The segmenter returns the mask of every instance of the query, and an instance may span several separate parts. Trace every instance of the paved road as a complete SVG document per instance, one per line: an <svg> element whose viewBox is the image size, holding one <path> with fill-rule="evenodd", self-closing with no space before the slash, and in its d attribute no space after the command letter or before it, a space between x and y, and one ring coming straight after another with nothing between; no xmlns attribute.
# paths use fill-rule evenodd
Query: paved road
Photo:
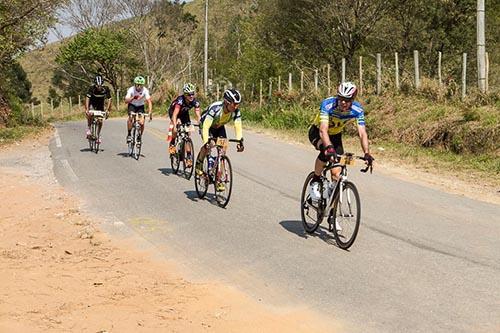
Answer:
<svg viewBox="0 0 500 333"><path fill-rule="evenodd" d="M50 146L57 178L63 185L83 198L89 211L105 218L108 231L131 230L140 235L163 255L181 262L193 278L216 278L241 288L257 299L276 305L303 305L323 313L350 332L500 332L500 207L431 189L389 177L379 172L369 176L352 169L351 178L358 186L362 200L363 220L357 240L349 252L338 249L324 232L314 236L306 235L302 230L300 222L299 198L303 180L311 168L316 154L310 147L284 143L260 134L245 132L246 148L244 153L236 153L234 146L229 153L233 163L235 181L231 201L226 209L221 209L209 200L197 200L194 183L171 174L165 140L166 120L156 120L148 124L144 140L143 156L138 162L125 155L125 120L106 121L103 136L102 152L97 155L87 151L83 121L57 124L57 134ZM200 142L196 135L195 146L199 148Z"/></svg>

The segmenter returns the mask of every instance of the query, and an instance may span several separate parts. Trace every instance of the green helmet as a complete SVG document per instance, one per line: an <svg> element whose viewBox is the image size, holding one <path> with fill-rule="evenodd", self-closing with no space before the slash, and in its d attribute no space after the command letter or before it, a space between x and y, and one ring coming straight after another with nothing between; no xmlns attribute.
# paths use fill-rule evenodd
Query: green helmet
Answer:
<svg viewBox="0 0 500 333"><path fill-rule="evenodd" d="M186 94L194 94L195 92L195 87L194 85L190 83L186 83L185 85L184 83L183 89L183 93Z"/></svg>
<svg viewBox="0 0 500 333"><path fill-rule="evenodd" d="M134 84L146 85L145 84L145 78L141 76L138 76L134 78Z"/></svg>

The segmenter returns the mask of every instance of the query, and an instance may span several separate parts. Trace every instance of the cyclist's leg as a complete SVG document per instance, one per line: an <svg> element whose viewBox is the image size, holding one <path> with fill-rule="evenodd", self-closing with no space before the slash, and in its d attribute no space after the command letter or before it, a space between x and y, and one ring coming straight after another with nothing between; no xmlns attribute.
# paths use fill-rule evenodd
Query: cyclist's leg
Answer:
<svg viewBox="0 0 500 333"><path fill-rule="evenodd" d="M319 181L320 176L323 169L326 163L326 161L324 157L322 152L323 150L323 144L321 138L320 139L319 128L316 126L311 126L309 130L309 139L310 143L314 146L316 150L320 151L319 155L318 156L315 161L315 165L314 170L315 176L313 177L313 181Z"/></svg>
<svg viewBox="0 0 500 333"><path fill-rule="evenodd" d="M191 122L190 119L189 112L183 112L180 117L180 121L182 125L189 126ZM186 153L191 154L191 148L192 147L188 146L186 152ZM188 131L187 135L190 136L190 134Z"/></svg>
<svg viewBox="0 0 500 333"><path fill-rule="evenodd" d="M333 145L335 150L338 155L343 155L344 151L342 143L342 133L338 133L338 134L330 136L330 139ZM340 176L341 168L340 167L331 169L331 173L332 177L334 180L338 180Z"/></svg>
<svg viewBox="0 0 500 333"><path fill-rule="evenodd" d="M143 105L138 107L137 108L138 112L142 115L141 116L138 120L141 127L140 136L141 138L144 131L145 117L145 106Z"/></svg>

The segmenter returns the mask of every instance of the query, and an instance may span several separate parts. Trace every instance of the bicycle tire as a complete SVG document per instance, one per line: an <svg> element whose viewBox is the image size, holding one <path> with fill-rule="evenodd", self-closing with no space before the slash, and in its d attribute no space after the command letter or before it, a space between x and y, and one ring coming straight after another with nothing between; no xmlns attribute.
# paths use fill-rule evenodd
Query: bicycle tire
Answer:
<svg viewBox="0 0 500 333"><path fill-rule="evenodd" d="M90 131L90 136L88 137L89 147L90 151L93 152L94 150L94 139L93 135L95 127L95 125L94 121L92 121Z"/></svg>
<svg viewBox="0 0 500 333"><path fill-rule="evenodd" d="M187 180L191 179L193 173L194 165L193 157L194 149L193 143L191 139L187 137L182 145L182 152L183 160L182 158L183 166L183 172L184 176ZM188 165L188 161L190 161L190 166Z"/></svg>
<svg viewBox="0 0 500 333"><path fill-rule="evenodd" d="M136 127L134 132L135 136L134 139L135 145L135 149L134 158L137 160L139 160L141 154L142 144L143 146L142 138L140 130L140 126L138 127ZM141 140L139 144L137 140L139 136L141 136Z"/></svg>
<svg viewBox="0 0 500 333"><path fill-rule="evenodd" d="M231 162L228 157L224 155L220 157L219 162L216 169L216 175L214 183L214 190L217 203L222 208L226 207L229 202L231 196L232 190L232 179L233 179ZM224 185L224 191L217 190L220 183Z"/></svg>
<svg viewBox="0 0 500 333"><path fill-rule="evenodd" d="M100 144L98 143L99 135L98 131L99 125L98 121L95 121L93 124L92 137L93 135L94 145L94 150L96 154L98 153Z"/></svg>
<svg viewBox="0 0 500 333"><path fill-rule="evenodd" d="M170 154L170 159L172 171L175 174L177 174L180 167L180 156L181 152L179 148L180 147L182 146L182 140L179 144L177 141L175 145L176 147L176 151L174 154Z"/></svg>
<svg viewBox="0 0 500 333"><path fill-rule="evenodd" d="M204 198L208 190L208 187L210 183L210 179L208 173L208 161L207 156L206 156L203 161L202 168L201 168L203 172L200 176L197 171L195 174L194 180L195 184L195 189L199 198L201 199ZM196 166L199 162L197 157L196 162ZM195 169L197 168L195 165Z"/></svg>
<svg viewBox="0 0 500 333"><path fill-rule="evenodd" d="M347 250L352 246L357 236L359 230L361 215L361 209L359 193L354 183L347 181L343 185L342 194L339 190L334 201L334 206L330 212L329 221L332 225L333 232L337 245L342 249ZM340 195L343 196L342 204L340 201ZM341 226L340 231L336 226ZM353 203L356 206L353 208Z"/></svg>
<svg viewBox="0 0 500 333"><path fill-rule="evenodd" d="M316 208L310 200L309 191L310 183L314 175L314 172L311 172L306 178L303 187L301 195L301 220L304 230L308 233L314 233L322 222L323 218L324 210L320 207L320 203ZM315 213L315 217L309 215L311 208ZM311 222L307 221L311 220Z"/></svg>
<svg viewBox="0 0 500 333"><path fill-rule="evenodd" d="M128 153L131 158L134 154L135 146L135 127L132 128L132 133L130 142L128 144Z"/></svg>

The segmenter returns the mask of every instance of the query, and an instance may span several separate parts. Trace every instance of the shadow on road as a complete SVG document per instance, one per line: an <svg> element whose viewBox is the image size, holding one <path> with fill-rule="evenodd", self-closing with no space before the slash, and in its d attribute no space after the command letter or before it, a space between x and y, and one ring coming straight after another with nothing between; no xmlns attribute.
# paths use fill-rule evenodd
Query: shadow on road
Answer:
<svg viewBox="0 0 500 333"><path fill-rule="evenodd" d="M173 175L173 172L171 168L158 168L160 169L156 169L162 173L160 174L166 175L164 176L169 176Z"/></svg>
<svg viewBox="0 0 500 333"><path fill-rule="evenodd" d="M89 148L84 148L79 150L81 151L79 152L95 152L93 151ZM99 149L99 152L103 152L105 150L103 149Z"/></svg>
<svg viewBox="0 0 500 333"><path fill-rule="evenodd" d="M204 199L199 199L196 191L192 191L192 190L190 191L185 191L183 192L187 195L185 196L192 201L197 202Z"/></svg>
<svg viewBox="0 0 500 333"><path fill-rule="evenodd" d="M290 232L295 234L300 237L306 239L310 237L318 238L322 240L326 243L332 245L337 246L333 235L329 232L327 227L320 226L315 233L310 234L305 232L303 228L301 220L285 220L278 223L283 227L283 228Z"/></svg>
<svg viewBox="0 0 500 333"><path fill-rule="evenodd" d="M124 158L131 158L131 157L128 152L121 152L123 153L118 153L117 156L120 156ZM146 156L141 153L140 156L141 158L145 158Z"/></svg>

